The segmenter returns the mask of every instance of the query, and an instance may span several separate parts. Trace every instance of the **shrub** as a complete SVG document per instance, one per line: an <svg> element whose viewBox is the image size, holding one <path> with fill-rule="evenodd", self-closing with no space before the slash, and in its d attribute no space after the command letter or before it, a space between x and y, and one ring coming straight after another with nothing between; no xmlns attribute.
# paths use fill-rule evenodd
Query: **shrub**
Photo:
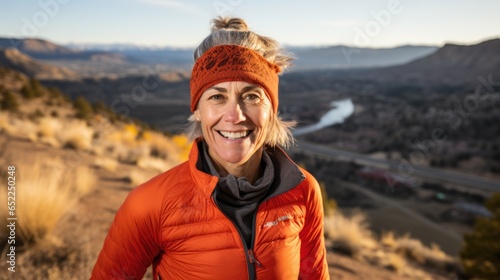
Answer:
<svg viewBox="0 0 500 280"><path fill-rule="evenodd" d="M14 134L16 130L16 126L12 124L12 118L8 114L0 112L0 132L4 132L10 135Z"/></svg>
<svg viewBox="0 0 500 280"><path fill-rule="evenodd" d="M146 174L146 173L136 170L134 170L128 174L126 178L127 181L133 186L137 186L145 182L151 178L151 177Z"/></svg>
<svg viewBox="0 0 500 280"><path fill-rule="evenodd" d="M51 118L43 118L39 120L38 126L37 133L39 137L43 137L54 138L61 130L62 129L61 124L57 119Z"/></svg>
<svg viewBox="0 0 500 280"><path fill-rule="evenodd" d="M23 86L21 90L21 93L24 98L30 99L43 96L44 92L43 86L36 80L32 79L28 83Z"/></svg>
<svg viewBox="0 0 500 280"><path fill-rule="evenodd" d="M29 84L34 93L34 94L35 97L39 97L43 96L44 92L43 86L38 81L34 79L30 79L30 80Z"/></svg>
<svg viewBox="0 0 500 280"><path fill-rule="evenodd" d="M90 120L92 117L94 112L93 111L92 107L89 103L84 97L80 96L75 100L75 101L73 105L76 111L76 117L81 119Z"/></svg>
<svg viewBox="0 0 500 280"><path fill-rule="evenodd" d="M397 241L393 232L391 231L387 232L384 232L381 237L380 240L381 245L387 248L392 250L392 249L396 248L397 244Z"/></svg>
<svg viewBox="0 0 500 280"><path fill-rule="evenodd" d="M38 107L33 114L35 118L39 118L44 117L44 114Z"/></svg>
<svg viewBox="0 0 500 280"><path fill-rule="evenodd" d="M149 157L142 157L138 159L136 165L144 169L152 169L159 172L163 172L167 170L173 166L169 165L167 161L161 159Z"/></svg>
<svg viewBox="0 0 500 280"><path fill-rule="evenodd" d="M463 266L465 274L471 277L482 279L500 279L500 193L495 193L492 197L485 202L485 206L492 214L492 218L481 218L476 220L473 232L465 235L464 240L463 247L460 253L461 262Z"/></svg>
<svg viewBox="0 0 500 280"><path fill-rule="evenodd" d="M368 225L366 221L366 216L360 212L355 213L350 217L345 217L338 211L333 215L325 218L325 233L327 237L332 243L332 249L337 252L344 254L356 259L362 259L367 251L375 248L376 244Z"/></svg>
<svg viewBox="0 0 500 280"><path fill-rule="evenodd" d="M187 136L188 135L181 134L177 134L179 135L174 135L172 138L172 142L176 144L178 150L179 150L177 159L182 162L182 161L186 161L188 159L192 144Z"/></svg>
<svg viewBox="0 0 500 280"><path fill-rule="evenodd" d="M149 143L151 148L150 153L151 156L164 159L177 157L178 150L175 143L160 133L151 132L143 139Z"/></svg>
<svg viewBox="0 0 500 280"><path fill-rule="evenodd" d="M19 238L16 242L16 245L26 245L44 238L56 225L62 216L70 210L83 194L89 191L94 184L95 176L88 167L82 166L72 169L65 168L63 164L58 162L48 163L46 158L36 157L21 161L16 163L16 177L19 177L16 188L17 194L16 215L18 219L16 229ZM7 192L3 191L0 194L5 196ZM3 210L0 215L7 215ZM1 217L3 221L7 217Z"/></svg>
<svg viewBox="0 0 500 280"><path fill-rule="evenodd" d="M430 267L444 271L449 272L458 270L457 261L442 251L438 245L432 243L430 247L425 246L420 240L411 238L409 234L397 239L396 249L395 247L396 252L402 255L408 259L412 260L422 265Z"/></svg>
<svg viewBox="0 0 500 280"><path fill-rule="evenodd" d="M406 269L407 265L406 259L399 255L394 253L389 253L382 262L381 265L385 268L389 270L394 271L398 273L401 273Z"/></svg>
<svg viewBox="0 0 500 280"><path fill-rule="evenodd" d="M50 99L57 100L64 100L65 98L64 94L61 92L59 88L53 86L48 88L49 96Z"/></svg>
<svg viewBox="0 0 500 280"><path fill-rule="evenodd" d="M0 109L3 110L9 110L7 111L17 112L19 108L19 103L15 95L10 91L5 91L3 92L2 93L2 99L0 102Z"/></svg>
<svg viewBox="0 0 500 280"><path fill-rule="evenodd" d="M328 197L328 192L327 194L326 189L324 183L320 183L320 188L323 202L323 206L324 214L327 216L333 215L334 214L336 209L337 209L337 205L335 200Z"/></svg>
<svg viewBox="0 0 500 280"><path fill-rule="evenodd" d="M93 106L94 112L102 114L107 114L109 110L109 109L105 104L104 102L100 101L99 101L93 104Z"/></svg>
<svg viewBox="0 0 500 280"><path fill-rule="evenodd" d="M94 164L98 167L110 172L114 173L117 170L118 166L118 162L114 159L102 157L96 159Z"/></svg>
<svg viewBox="0 0 500 280"><path fill-rule="evenodd" d="M78 150L90 150L91 146L91 143L93 132L92 128L88 127L84 122L73 122L65 125L67 126L61 130L58 136L59 140L63 145L63 147Z"/></svg>
<svg viewBox="0 0 500 280"><path fill-rule="evenodd" d="M23 97L27 99L31 99L35 97L35 94L32 88L28 85L24 85L21 90L21 93Z"/></svg>

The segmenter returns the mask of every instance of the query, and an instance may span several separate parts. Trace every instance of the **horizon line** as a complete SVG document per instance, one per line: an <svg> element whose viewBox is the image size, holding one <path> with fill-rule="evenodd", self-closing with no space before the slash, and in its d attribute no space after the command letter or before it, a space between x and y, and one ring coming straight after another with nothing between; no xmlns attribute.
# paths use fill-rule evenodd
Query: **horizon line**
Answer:
<svg viewBox="0 0 500 280"><path fill-rule="evenodd" d="M440 48L447 44L462 45L466 46L479 44L483 42L500 39L500 36L495 36L473 41L474 42L467 42L450 41L439 44L413 43L403 43L387 46L388 45L370 46L362 46L350 45L342 43L330 43L332 44L322 43L301 44L279 43L286 48L317 48L340 47L352 48L373 49L387 49L403 47L435 47ZM100 46L104 47L109 46L138 47L137 48L163 49L167 48L174 49L196 49L196 45L189 46L185 45L165 45L145 44L126 42L112 42L114 43L106 42L69 42L63 43L42 37L18 37L6 36L0 33L0 39L19 40L32 39L45 41L62 47L81 46Z"/></svg>

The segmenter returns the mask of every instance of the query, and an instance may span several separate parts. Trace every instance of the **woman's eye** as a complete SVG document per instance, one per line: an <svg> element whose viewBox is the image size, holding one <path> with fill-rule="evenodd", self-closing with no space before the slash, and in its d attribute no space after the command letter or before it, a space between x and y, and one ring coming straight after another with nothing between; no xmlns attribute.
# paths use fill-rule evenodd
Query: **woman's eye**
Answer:
<svg viewBox="0 0 500 280"><path fill-rule="evenodd" d="M245 101L246 100L250 100L255 101L260 99L260 96L256 94L248 94L244 96Z"/></svg>
<svg viewBox="0 0 500 280"><path fill-rule="evenodd" d="M217 94L210 96L209 100L210 99L217 100L221 100L223 99L223 95L221 94Z"/></svg>

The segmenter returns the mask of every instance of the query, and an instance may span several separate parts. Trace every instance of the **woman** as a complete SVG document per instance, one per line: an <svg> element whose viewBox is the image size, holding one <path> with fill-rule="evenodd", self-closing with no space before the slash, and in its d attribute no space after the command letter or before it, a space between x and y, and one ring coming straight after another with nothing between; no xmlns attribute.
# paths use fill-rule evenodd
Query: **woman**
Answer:
<svg viewBox="0 0 500 280"><path fill-rule="evenodd" d="M191 134L196 138L188 161L152 179L133 190L117 213L90 279L141 279L149 265L153 264L154 279L329 279L323 232L323 212L321 195L317 181L310 174L293 163L279 146L288 146L293 140L290 131L291 123L284 122L278 116L278 73L288 66L290 59L275 41L249 31L245 22L236 18L219 18L214 20L212 32L195 51L195 61L190 82L191 90Z"/></svg>

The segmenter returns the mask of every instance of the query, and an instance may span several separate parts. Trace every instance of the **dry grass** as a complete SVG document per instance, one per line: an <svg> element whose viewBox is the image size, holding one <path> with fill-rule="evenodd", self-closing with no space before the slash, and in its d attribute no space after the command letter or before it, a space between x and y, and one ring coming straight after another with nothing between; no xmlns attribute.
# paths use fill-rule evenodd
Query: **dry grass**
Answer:
<svg viewBox="0 0 500 280"><path fill-rule="evenodd" d="M11 116L9 114L2 112L0 114L0 131L4 132L10 135L15 134L16 130L16 127L13 125Z"/></svg>
<svg viewBox="0 0 500 280"><path fill-rule="evenodd" d="M98 157L100 158L96 158L94 164L98 167L110 172L114 173L117 170L118 166L118 162L114 159L110 158Z"/></svg>
<svg viewBox="0 0 500 280"><path fill-rule="evenodd" d="M393 250L395 249L397 245L397 241L395 236L393 232L391 231L387 232L384 232L380 238L380 244L386 248Z"/></svg>
<svg viewBox="0 0 500 280"><path fill-rule="evenodd" d="M387 269L401 274L402 273L407 270L407 263L406 259L402 256L398 254L392 253L388 253L384 259L381 265L382 266Z"/></svg>
<svg viewBox="0 0 500 280"><path fill-rule="evenodd" d="M43 239L56 225L59 220L67 211L71 209L81 196L88 192L93 186L95 181L95 177L89 168L85 166L69 169L56 162L47 163L45 159L34 157L36 158L27 159L16 164L16 200L23 203L16 204L16 215L18 219L17 233L23 243L29 243Z"/></svg>
<svg viewBox="0 0 500 280"><path fill-rule="evenodd" d="M159 172L163 172L171 168L173 166L166 161L167 160L149 157L140 157L137 162L137 166L138 166L145 169L151 169Z"/></svg>
<svg viewBox="0 0 500 280"><path fill-rule="evenodd" d="M147 146L143 145L132 147L122 143L116 143L109 152L110 156L122 162L132 164L136 164L140 158L147 156L149 154L149 150Z"/></svg>
<svg viewBox="0 0 500 280"><path fill-rule="evenodd" d="M93 129L87 126L85 122L81 121L71 121L64 124L64 128L61 132L58 137L63 145L64 147L79 150L85 150L87 151L91 149L91 144L93 133Z"/></svg>
<svg viewBox="0 0 500 280"><path fill-rule="evenodd" d="M418 263L419 264L446 271L451 271L457 268L457 261L442 251L438 245L433 244L429 247L422 244L420 240L415 239L411 238L409 234L397 239L397 244L395 248L395 251L409 259Z"/></svg>
<svg viewBox="0 0 500 280"><path fill-rule="evenodd" d="M187 160L189 153L191 149L191 143L186 135L183 134L175 135L169 138L159 133L155 132L146 133L143 141L149 144L151 152L151 156L169 160L169 161L182 162Z"/></svg>
<svg viewBox="0 0 500 280"><path fill-rule="evenodd" d="M35 129L34 133L29 133L30 137L33 142L39 142L48 145L52 147L60 147L60 143L57 139L57 135L61 133L62 125L58 119L45 117L38 120Z"/></svg>
<svg viewBox="0 0 500 280"><path fill-rule="evenodd" d="M137 186L149 180L151 178L146 173L139 171L135 170L128 174L127 177L128 180L132 186Z"/></svg>
<svg viewBox="0 0 500 280"><path fill-rule="evenodd" d="M33 142L37 142L49 145L53 147L61 147L61 146L78 150L90 150L93 136L93 129L84 122L79 120L63 120L56 118L48 117L44 117L35 122L19 119L14 120L15 125L17 128L16 135L27 138Z"/></svg>
<svg viewBox="0 0 500 280"><path fill-rule="evenodd" d="M367 251L374 249L376 245L375 239L373 237L368 224L366 221L366 216L360 212L355 213L350 217L343 216L340 212L336 212L333 216L325 217L325 233L327 237L332 243L333 250L347 255L357 259L362 259Z"/></svg>
<svg viewBox="0 0 500 280"><path fill-rule="evenodd" d="M12 130L10 134L21 138L25 138L31 140L29 141L35 142L37 141L36 130L36 126L33 122L23 119L13 119L12 122L15 127L13 131Z"/></svg>
<svg viewBox="0 0 500 280"><path fill-rule="evenodd" d="M147 136L143 140L150 145L151 152L151 156L166 159L170 157L177 156L177 149L174 143L169 139L163 135L159 133L155 132L150 133L146 134Z"/></svg>
<svg viewBox="0 0 500 280"><path fill-rule="evenodd" d="M97 181L97 178L92 170L88 166L82 165L71 171L67 171L75 178L73 184L79 198L84 195L90 192L94 187Z"/></svg>
<svg viewBox="0 0 500 280"><path fill-rule="evenodd" d="M11 114L1 113L0 118L0 131L4 131L9 134L28 139L33 142L42 143L54 147L63 147L83 151L87 151L99 156L108 156L125 163L136 164L141 159L140 165L160 171L168 169L173 164L163 164L158 160L145 162L144 158L150 157L159 158L171 162L179 163L187 159L191 144L185 135L177 135L169 137L155 131L143 131L139 134L139 128L133 124L125 124L120 126L102 127L97 127L88 126L86 122L80 120L49 117L43 117L33 121L20 118L12 118Z"/></svg>
<svg viewBox="0 0 500 280"><path fill-rule="evenodd" d="M458 265L456 260L445 253L436 245L434 244L429 247L425 246L420 240L414 239L407 235L400 237L395 236L393 232L385 232L378 241L372 234L365 217L362 213L358 212L349 217L343 216L340 212L336 212L335 215L325 217L325 232L328 242L334 251L371 264L380 267L387 269L414 279L419 278L417 269L415 269L415 265L435 269L444 273L458 271Z"/></svg>
<svg viewBox="0 0 500 280"><path fill-rule="evenodd" d="M62 128L61 122L58 119L45 117L46 118L41 118L38 122L38 124L37 133L40 138L44 137L48 138L52 138L56 137L57 134L59 134Z"/></svg>

